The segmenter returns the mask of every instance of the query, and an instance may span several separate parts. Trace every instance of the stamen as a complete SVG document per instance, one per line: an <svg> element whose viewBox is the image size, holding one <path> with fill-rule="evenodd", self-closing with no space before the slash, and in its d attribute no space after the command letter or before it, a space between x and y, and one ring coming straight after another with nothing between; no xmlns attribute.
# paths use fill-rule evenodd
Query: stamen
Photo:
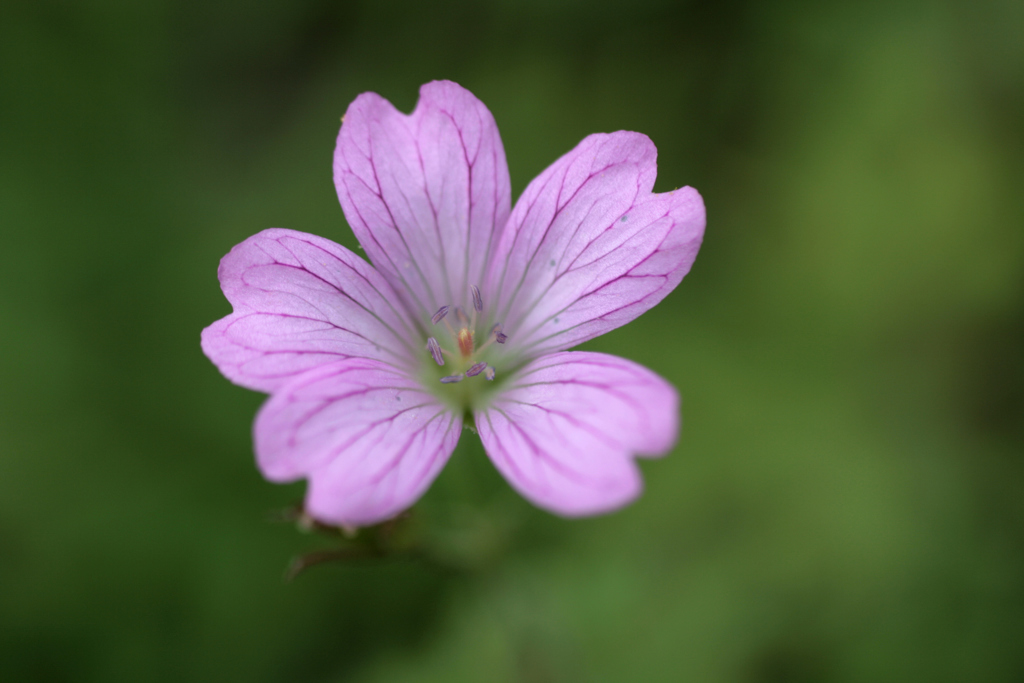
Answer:
<svg viewBox="0 0 1024 683"><path fill-rule="evenodd" d="M496 342L504 344L508 337L501 330L501 325L500 323L493 326L487 339L477 350L478 354L487 348L492 344Z"/></svg>
<svg viewBox="0 0 1024 683"><path fill-rule="evenodd" d="M442 323L454 339L463 363L472 361L474 357L479 358L478 353L494 343L504 344L508 339L500 323L493 325L487 339L479 349L475 348L475 334L478 316L483 310L483 300L480 289L477 285L471 285L472 307L467 316L467 311L461 306L442 305L431 318L431 323L435 325ZM468 377L474 377L482 374L487 381L493 381L497 370L482 360L473 364L464 372L441 377L439 381L443 384L457 383ZM452 361L457 356L441 346L436 338L432 336L427 339L426 347L432 358L439 366L445 366L445 355ZM450 312L453 318L447 317Z"/></svg>
<svg viewBox="0 0 1024 683"><path fill-rule="evenodd" d="M427 341L427 348L435 362L440 366L444 366L444 360L442 356L442 350L437 340L433 337L429 337Z"/></svg>
<svg viewBox="0 0 1024 683"><path fill-rule="evenodd" d="M443 319L444 325L447 330L452 337L456 337L458 335L448 319Z"/></svg>
<svg viewBox="0 0 1024 683"><path fill-rule="evenodd" d="M436 313L431 317L431 321L434 325L438 324L442 320L443 320L449 311L449 306L445 305L440 307Z"/></svg>
<svg viewBox="0 0 1024 683"><path fill-rule="evenodd" d="M470 323L470 327L475 330L476 328L478 315L482 310L483 304L479 289L476 285L471 285L471 291L473 302L473 308L471 312Z"/></svg>

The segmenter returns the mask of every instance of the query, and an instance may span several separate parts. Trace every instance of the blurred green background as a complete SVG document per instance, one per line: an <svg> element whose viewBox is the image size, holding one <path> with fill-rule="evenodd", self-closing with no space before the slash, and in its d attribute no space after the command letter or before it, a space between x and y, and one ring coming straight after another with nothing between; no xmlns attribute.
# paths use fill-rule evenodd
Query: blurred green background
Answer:
<svg viewBox="0 0 1024 683"><path fill-rule="evenodd" d="M482 2L38 2L4 3L0 27L0 681L1024 681L1024 10L1019 0L828 3L533 0ZM706 198L709 228L695 268L673 295L639 320L586 346L641 361L679 386L684 402L683 438L668 459L643 463L647 493L629 509L601 518L567 522L530 507L503 483L470 433L416 512L435 537L431 558L318 566L287 585L281 575L290 558L333 543L270 520L272 512L301 499L303 487L266 484L253 465L249 429L262 397L229 384L199 351L199 329L230 311L215 281L218 259L243 238L273 225L311 232L356 247L331 186L331 158L340 116L356 94L372 89L411 111L420 84L436 77L459 81L489 105L503 134L515 195L548 164L591 132L631 129L648 133L660 150L658 190L693 184Z"/></svg>

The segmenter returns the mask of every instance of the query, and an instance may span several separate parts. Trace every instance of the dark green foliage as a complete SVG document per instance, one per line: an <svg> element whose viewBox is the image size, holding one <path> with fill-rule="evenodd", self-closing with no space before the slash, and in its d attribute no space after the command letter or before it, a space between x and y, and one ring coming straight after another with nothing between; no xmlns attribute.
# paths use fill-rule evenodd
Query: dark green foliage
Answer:
<svg viewBox="0 0 1024 683"><path fill-rule="evenodd" d="M5 7L0 15L0 681L872 681L1024 680L1024 348L1024 13L1019 2L721 2L534 0L487 2L45 2ZM704 193L709 219L705 247L681 289L637 322L587 345L645 363L681 388L685 426L679 446L666 460L643 463L648 491L634 507L608 517L568 522L534 509L506 487L469 432L442 476L404 525L400 553L382 553L371 537L358 561L314 566L287 585L281 577L292 558L349 543L272 522L272 514L302 498L303 487L264 483L252 463L249 426L262 397L229 384L199 352L199 330L230 310L216 284L217 261L231 246L265 227L288 227L356 246L333 193L330 160L341 114L356 94L373 89L409 111L422 81L456 79L490 106L503 133L516 195L536 173L591 132L631 129L649 134L660 150L659 191L690 183Z"/></svg>

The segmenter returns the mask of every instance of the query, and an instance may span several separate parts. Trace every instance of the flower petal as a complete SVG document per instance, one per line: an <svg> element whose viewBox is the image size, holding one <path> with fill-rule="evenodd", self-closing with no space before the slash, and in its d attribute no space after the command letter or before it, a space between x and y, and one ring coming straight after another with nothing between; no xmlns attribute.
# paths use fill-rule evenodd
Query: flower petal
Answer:
<svg viewBox="0 0 1024 683"><path fill-rule="evenodd" d="M376 358L401 366L412 362L418 350L410 349L406 340L412 337L405 316L390 286L368 263L340 245L316 236L283 229L271 229L258 233L236 246L222 259L218 273L223 290L235 311L202 331L202 349L224 375L237 384L269 393L305 370L346 357Z"/></svg>
<svg viewBox="0 0 1024 683"><path fill-rule="evenodd" d="M516 490L536 505L566 516L588 515L613 510L637 497L643 485L632 455L653 456L669 452L677 438L679 422L679 398L673 387L654 373L630 361L610 355L586 352L561 352L536 359L510 379L511 384L486 409L476 413L476 425L486 451L498 469Z"/></svg>
<svg viewBox="0 0 1024 683"><path fill-rule="evenodd" d="M334 160L334 180L345 216L370 259L415 310L429 316L442 305L461 305L468 310L472 302L469 287L481 283L493 242L509 217L510 185L504 150L496 124L489 110L471 93L453 82L437 81L421 86L419 101L412 115L404 115L376 93L362 93L347 109L337 142Z"/></svg>
<svg viewBox="0 0 1024 683"><path fill-rule="evenodd" d="M616 133L591 135L531 182L517 203L494 256L490 289L501 293L498 317L518 352L536 355L566 349L622 325L654 306L675 288L691 267L704 234L705 212L701 196L690 186L658 195L651 192L656 177L656 148L643 134L621 131Z"/></svg>
<svg viewBox="0 0 1024 683"><path fill-rule="evenodd" d="M253 427L258 466L268 480L281 482L306 477L310 480L305 509L315 518L333 524L368 525L388 519L410 506L424 493L452 453L461 432L461 420L399 370L374 360L348 359L318 367L292 380L264 404Z"/></svg>

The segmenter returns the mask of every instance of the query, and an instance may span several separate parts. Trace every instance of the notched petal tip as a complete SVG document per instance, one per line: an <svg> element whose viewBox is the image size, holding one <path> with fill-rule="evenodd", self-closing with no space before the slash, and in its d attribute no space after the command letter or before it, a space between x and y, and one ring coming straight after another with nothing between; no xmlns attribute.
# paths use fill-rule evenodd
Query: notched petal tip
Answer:
<svg viewBox="0 0 1024 683"><path fill-rule="evenodd" d="M566 349L627 323L662 300L684 278L696 256L704 229L704 208L699 196L691 187L664 193L653 193L657 152L650 139L640 133L621 131L589 136L530 183L518 201L497 250L496 269L487 291L498 291L502 319L516 334L516 342L535 356ZM560 320L561 327L554 330L549 323Z"/></svg>
<svg viewBox="0 0 1024 683"><path fill-rule="evenodd" d="M203 331L202 350L230 381L260 391L272 392L292 378L318 365L349 357L375 358L400 365L415 351L405 339L410 324L402 310L396 307L394 290L368 263L347 249L321 237L275 227L256 234L236 245L221 260L218 273L222 289L235 310Z"/></svg>
<svg viewBox="0 0 1024 683"><path fill-rule="evenodd" d="M386 364L371 360L349 359L316 368L290 381L271 397L260 410L253 429L257 462L266 479L282 482L303 478L309 479L305 508L314 519L335 525L367 526L389 519L414 503L437 476L458 441L462 420L414 383L406 374Z"/></svg>
<svg viewBox="0 0 1024 683"><path fill-rule="evenodd" d="M561 515L572 517L604 513L623 506L637 497L643 488L635 457L663 454L673 447L678 431L678 395L665 380L634 362L608 355L585 352L562 352L537 359L508 379L508 388L495 398L491 407L476 413L476 425L487 453L511 485L536 505Z"/></svg>
<svg viewBox="0 0 1024 683"><path fill-rule="evenodd" d="M496 236L506 225L512 198L505 155L494 117L472 93L453 82L437 81L422 85L416 107L410 115L400 112L378 95L364 92L349 106L338 137L334 160L334 183L346 217L371 262L388 278L411 309L424 312L440 301L459 301L472 283L481 283Z"/></svg>

